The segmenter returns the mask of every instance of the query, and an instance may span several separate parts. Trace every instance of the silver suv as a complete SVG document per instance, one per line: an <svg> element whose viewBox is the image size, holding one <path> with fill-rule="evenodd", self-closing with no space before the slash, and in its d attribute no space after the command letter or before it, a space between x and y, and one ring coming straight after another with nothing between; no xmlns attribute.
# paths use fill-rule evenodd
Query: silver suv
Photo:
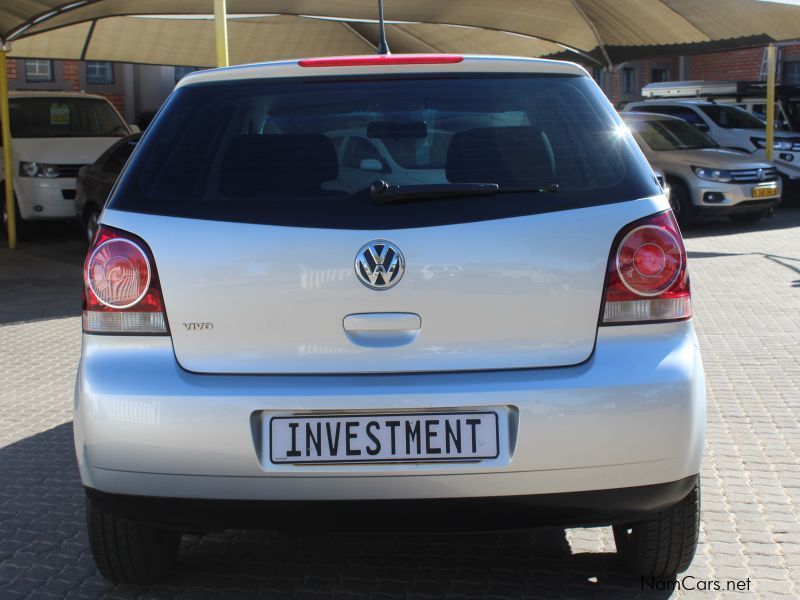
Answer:
<svg viewBox="0 0 800 600"><path fill-rule="evenodd" d="M741 151L722 149L702 132L681 119L664 115L644 113L621 113L622 117L651 165L664 171L670 191L671 205L681 226L687 226L700 216L727 216L737 223L755 223L775 208L781 200L782 183L777 169L769 163Z"/></svg>
<svg viewBox="0 0 800 600"><path fill-rule="evenodd" d="M287 61L203 72L184 77L135 150L101 217L85 266L84 331L74 410L75 444L85 491L92 552L102 573L113 582L147 583L165 572L175 561L181 533L228 527L407 531L524 529L540 525L589 526L613 524L618 548L630 570L649 575L671 575L688 567L695 551L699 519L699 471L706 417L703 369L692 323L686 252L669 204L644 157L599 88L581 67L564 62L490 57L392 55Z"/></svg>

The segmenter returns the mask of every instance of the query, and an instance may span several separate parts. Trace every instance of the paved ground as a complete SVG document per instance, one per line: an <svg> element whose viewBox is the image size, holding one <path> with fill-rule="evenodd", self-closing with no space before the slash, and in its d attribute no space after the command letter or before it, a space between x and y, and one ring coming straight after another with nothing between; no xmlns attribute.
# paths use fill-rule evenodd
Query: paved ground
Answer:
<svg viewBox="0 0 800 600"><path fill-rule="evenodd" d="M250 598L547 598L722 597L715 591L642 591L642 581L620 574L613 559L614 543L608 529L542 531L532 535L383 538L379 537L289 536L235 531L185 539L178 571L162 585L146 590L109 586L96 572L87 547L81 491L72 448L70 416L73 378L79 351L80 266L84 250L78 238L58 229L11 254L0 249L0 538L0 598ZM684 583L701 588L705 580L749 586L749 592L731 593L725 597L800 598L800 222L800 210L794 208L750 229L737 229L723 221L690 231L688 243L699 334L705 357L709 390L709 427L703 473L703 523L700 549Z"/></svg>

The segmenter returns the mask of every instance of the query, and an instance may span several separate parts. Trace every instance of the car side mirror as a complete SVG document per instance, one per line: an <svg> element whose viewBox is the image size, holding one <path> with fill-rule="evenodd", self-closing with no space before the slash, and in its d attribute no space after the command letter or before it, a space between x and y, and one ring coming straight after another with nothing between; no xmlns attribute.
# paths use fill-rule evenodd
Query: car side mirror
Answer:
<svg viewBox="0 0 800 600"><path fill-rule="evenodd" d="M376 159L362 159L359 166L360 170L375 172L382 172L384 169L384 167L380 160Z"/></svg>
<svg viewBox="0 0 800 600"><path fill-rule="evenodd" d="M708 132L710 128L709 127L706 123L703 123L699 122L693 124L697 129L703 132Z"/></svg>

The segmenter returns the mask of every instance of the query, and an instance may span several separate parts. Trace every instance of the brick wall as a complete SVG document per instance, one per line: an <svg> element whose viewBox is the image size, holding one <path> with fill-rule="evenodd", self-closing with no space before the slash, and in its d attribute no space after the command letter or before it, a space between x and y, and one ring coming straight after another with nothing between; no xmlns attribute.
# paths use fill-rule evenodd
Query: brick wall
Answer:
<svg viewBox="0 0 800 600"><path fill-rule="evenodd" d="M764 47L717 52L692 56L691 60L690 79L695 80L725 80L729 81L744 80L759 80L764 54Z"/></svg>
<svg viewBox="0 0 800 600"><path fill-rule="evenodd" d="M764 57L764 46L754 48L699 54L690 57L688 79L697 80L725 80L732 81L743 80L752 81L760 79L762 62ZM680 79L678 57L629 62L615 69L610 78L606 75L604 90L614 104L619 105L631 100L637 99L642 87L651 81L652 68L668 68L671 81ZM621 91L623 71L626 67L636 69L635 96L625 95ZM786 47L781 48L781 59L784 63L789 62L800 61L800 44ZM585 64L586 68L591 71L591 65Z"/></svg>
<svg viewBox="0 0 800 600"><path fill-rule="evenodd" d="M120 114L125 115L125 96L122 94L104 94L112 103L120 113Z"/></svg>
<svg viewBox="0 0 800 600"><path fill-rule="evenodd" d="M800 60L800 44L792 46L789 46L782 48L782 56L783 60L788 60L795 61Z"/></svg>
<svg viewBox="0 0 800 600"><path fill-rule="evenodd" d="M615 104L620 102L633 100L639 97L642 87L647 84L652 82L652 73L654 69L668 69L668 80L675 80L679 79L679 60L676 56L671 58L646 60L628 64L614 70L610 83L606 89L609 96ZM636 69L636 77L633 94L625 95L622 90L623 70L626 67L631 67Z"/></svg>
<svg viewBox="0 0 800 600"><path fill-rule="evenodd" d="M79 61L70 60L68 61L56 61L56 69L59 62L61 62L63 70L63 91L80 91L83 86L81 80L81 70ZM103 94L108 98L122 115L125 111L125 98L124 94ZM15 59L7 60L7 70L9 81L17 80L18 76L17 62ZM24 87L24 81L19 84ZM19 76L24 77L24 75Z"/></svg>
<svg viewBox="0 0 800 600"><path fill-rule="evenodd" d="M81 87L80 72L80 65L78 61L70 60L72 61L63 61L63 73L65 88L68 91L80 91Z"/></svg>

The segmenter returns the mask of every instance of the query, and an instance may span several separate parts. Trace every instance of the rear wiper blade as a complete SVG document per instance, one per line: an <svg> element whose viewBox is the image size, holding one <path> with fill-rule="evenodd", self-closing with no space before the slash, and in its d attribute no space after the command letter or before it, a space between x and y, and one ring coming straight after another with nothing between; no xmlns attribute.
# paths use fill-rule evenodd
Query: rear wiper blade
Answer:
<svg viewBox="0 0 800 600"><path fill-rule="evenodd" d="M558 191L558 185L554 184L541 188L501 188L497 183L453 183L409 185L390 185L382 179L376 179L370 187L370 195L374 203L379 205L417 199L429 199L471 196L488 196L506 193L526 192L543 193L553 193Z"/></svg>

